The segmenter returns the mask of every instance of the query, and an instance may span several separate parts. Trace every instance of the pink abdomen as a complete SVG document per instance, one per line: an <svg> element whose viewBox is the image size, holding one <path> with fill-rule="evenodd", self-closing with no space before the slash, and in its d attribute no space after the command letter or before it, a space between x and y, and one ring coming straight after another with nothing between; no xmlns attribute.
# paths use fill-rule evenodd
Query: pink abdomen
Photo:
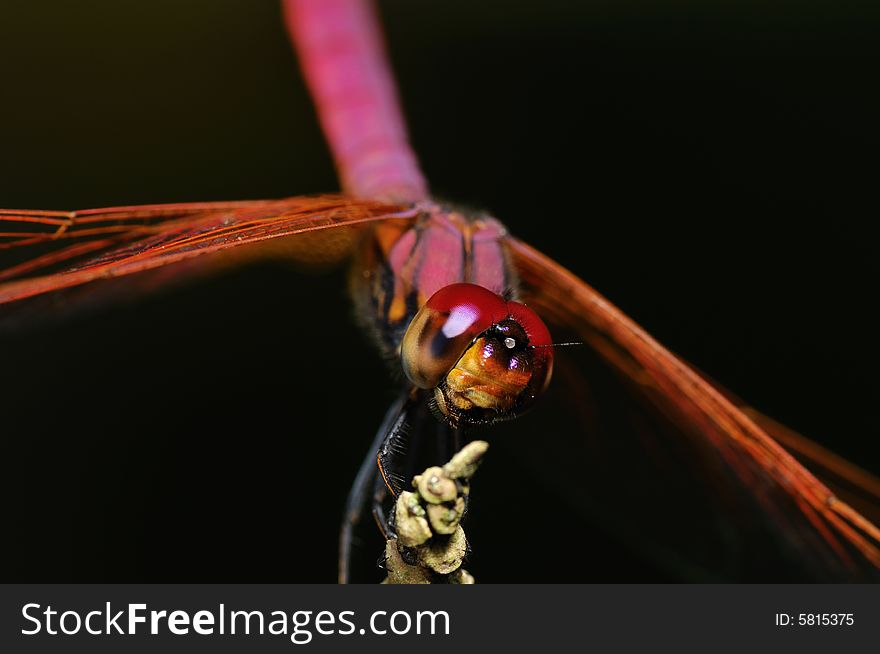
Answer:
<svg viewBox="0 0 880 654"><path fill-rule="evenodd" d="M394 201L419 201L427 198L427 187L407 138L405 124L399 107L395 85L385 54L372 3L365 0L285 0L285 18L299 55L301 65L338 170L343 190L359 197L388 199Z"/></svg>

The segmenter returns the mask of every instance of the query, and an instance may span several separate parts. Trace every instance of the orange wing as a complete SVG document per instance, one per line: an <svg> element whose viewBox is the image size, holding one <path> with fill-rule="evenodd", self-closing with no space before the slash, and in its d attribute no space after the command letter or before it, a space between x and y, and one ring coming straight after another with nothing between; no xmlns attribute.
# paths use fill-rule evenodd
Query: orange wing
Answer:
<svg viewBox="0 0 880 654"><path fill-rule="evenodd" d="M772 531L786 541L788 552L793 552L823 579L877 579L880 571L880 530L842 501L769 436L756 422L588 285L567 270L524 243L511 239L510 251L525 288L527 301L548 321L577 333L629 388L630 394L639 397L663 416L666 427L640 425L637 430L644 436L647 431L660 432L680 450L688 450L689 466L703 476L716 494L725 496L729 506L734 495L747 493ZM673 520L685 510L680 506L659 506ZM600 410L594 398L583 396L576 402ZM585 380L572 376L571 385L579 385ZM627 489L607 489L609 496ZM638 444L650 447L649 440L641 438ZM671 479L661 483L675 485L681 480Z"/></svg>
<svg viewBox="0 0 880 654"><path fill-rule="evenodd" d="M0 273L0 305L99 280L119 277L183 262L204 255L226 251L244 245L260 243L262 248L249 248L249 256L282 253L290 259L314 263L342 257L352 245L357 228L371 222L392 218L407 219L417 215L412 207L372 201L361 201L335 194L274 200L157 205L112 208L72 212L53 212L0 210L0 254L10 255L11 261Z"/></svg>

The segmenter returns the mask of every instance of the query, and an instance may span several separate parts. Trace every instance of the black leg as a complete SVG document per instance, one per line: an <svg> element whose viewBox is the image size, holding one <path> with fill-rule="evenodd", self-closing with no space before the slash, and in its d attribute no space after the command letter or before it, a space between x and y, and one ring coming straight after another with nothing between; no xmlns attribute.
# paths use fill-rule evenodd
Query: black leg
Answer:
<svg viewBox="0 0 880 654"><path fill-rule="evenodd" d="M412 408L415 396L411 391L406 391L394 402L387 412L379 429L356 476L348 496L340 534L339 546L338 579L339 583L347 583L350 575L351 548L354 529L359 522L373 481L376 477L377 450L381 452L392 434L397 434L399 439L407 414ZM391 453L390 446L387 454Z"/></svg>
<svg viewBox="0 0 880 654"><path fill-rule="evenodd" d="M406 447L400 442L403 436L399 430L390 432L379 448L377 472L373 490L372 513L377 525L385 538L396 537L393 521L393 510L390 519L386 517L385 502L390 492L395 499L418 471L419 461L425 429L425 421L430 419L425 402L418 402L407 412Z"/></svg>
<svg viewBox="0 0 880 654"><path fill-rule="evenodd" d="M407 481L407 474L412 475L420 463L418 454L423 440L428 414L424 395L415 388L403 393L388 410L355 479L348 497L339 542L339 583L349 582L354 529L360 522L367 496L372 483L372 514L380 531L386 539L394 536L393 518L390 522L385 510L385 503L389 495L396 499ZM443 423L436 423L436 453L441 461L446 461L460 449L462 435L460 429L454 429Z"/></svg>
<svg viewBox="0 0 880 654"><path fill-rule="evenodd" d="M377 470L374 480L372 506L372 514L377 526L385 539L395 536L394 527L385 515L384 503L388 493L388 489L382 476Z"/></svg>
<svg viewBox="0 0 880 654"><path fill-rule="evenodd" d="M405 440L411 427L415 425L417 434L421 429L421 421L424 399L418 389L413 388L410 392L398 417L387 429L385 437L379 446L376 456L376 461L382 480L394 499L400 494L406 480L400 471L399 461L407 454ZM408 457L411 462L413 457Z"/></svg>

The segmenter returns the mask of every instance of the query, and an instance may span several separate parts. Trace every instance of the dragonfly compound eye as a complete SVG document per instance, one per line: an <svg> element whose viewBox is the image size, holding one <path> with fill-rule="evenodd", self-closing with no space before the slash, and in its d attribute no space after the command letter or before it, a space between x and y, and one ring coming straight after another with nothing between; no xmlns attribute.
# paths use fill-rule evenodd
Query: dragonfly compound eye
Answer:
<svg viewBox="0 0 880 654"><path fill-rule="evenodd" d="M453 423L484 423L512 417L529 406L546 387L551 376L553 355L549 331L537 315L523 304L505 300L496 294L477 285L460 283L444 287L432 296L413 319L403 339L401 351L404 372L415 385L427 389L433 389L438 409Z"/></svg>
<svg viewBox="0 0 880 654"><path fill-rule="evenodd" d="M479 335L508 316L507 303L498 295L480 286L466 283L447 285L435 293L418 312L408 327L400 348L405 375L417 386L426 389L435 388Z"/></svg>

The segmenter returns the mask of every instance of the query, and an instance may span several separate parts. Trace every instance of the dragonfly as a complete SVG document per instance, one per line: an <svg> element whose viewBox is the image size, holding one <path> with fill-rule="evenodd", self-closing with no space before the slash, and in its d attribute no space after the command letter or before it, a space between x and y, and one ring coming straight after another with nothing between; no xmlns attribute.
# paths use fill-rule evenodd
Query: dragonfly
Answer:
<svg viewBox="0 0 880 654"><path fill-rule="evenodd" d="M276 200L139 206L81 211L2 211L3 248L18 260L1 272L0 299L6 319L41 311L41 301L63 294L69 305L169 283L206 269L272 254L307 263L342 258L356 249L353 280L358 313L399 371L399 348L406 350L407 376L421 391L406 390L377 435L350 501L349 523L382 475L373 460L402 415L416 423L429 395L449 437L470 418L457 414L447 383L438 395L436 380L412 369L420 348L405 348L408 328L432 322L435 312L451 313L452 306L432 306L430 299L450 285L465 282L494 293L486 303L528 308L527 320L508 307L477 332L463 332L471 344L510 319L519 330L511 348L550 353L552 342L526 325L546 322L553 331L584 342L595 357L582 369L564 369L565 358L557 354L556 384L563 378L571 388L590 388L585 369L610 377L633 402L626 409L656 418L641 429L657 433L661 443L673 443L695 474L724 499L732 517L744 510L738 496L744 493L786 549L820 578L872 578L878 565L877 528L850 505L859 505L867 514L873 481L856 469L811 447L805 440L751 410L661 345L583 281L510 233L489 214L456 209L432 199L407 140L393 82L383 54L375 18L363 2L286 2L286 18L347 194ZM828 477L859 490L846 502L791 455L795 452ZM593 415L584 415L583 433L600 433L604 425ZM525 396L540 408L540 389L527 386ZM575 408L581 414L591 398L581 396ZM521 394L505 399L518 404ZM347 577L345 554L340 568Z"/></svg>

